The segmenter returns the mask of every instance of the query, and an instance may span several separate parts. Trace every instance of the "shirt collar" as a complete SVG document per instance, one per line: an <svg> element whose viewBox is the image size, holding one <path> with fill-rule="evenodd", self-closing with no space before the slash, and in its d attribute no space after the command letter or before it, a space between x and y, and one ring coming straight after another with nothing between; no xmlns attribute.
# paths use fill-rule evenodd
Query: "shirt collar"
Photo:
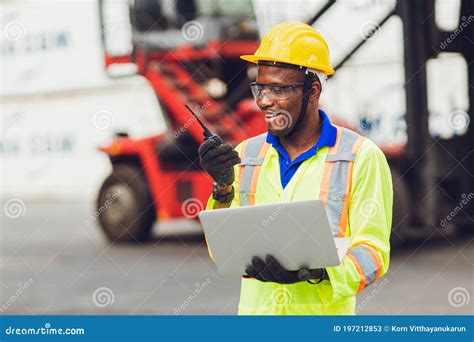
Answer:
<svg viewBox="0 0 474 342"><path fill-rule="evenodd" d="M337 129L331 122L327 115L322 109L318 109L319 114L322 124L321 128L321 132L318 140L314 146L310 149L316 151L316 149L321 147L328 146L334 146L336 141L337 133ZM278 137L273 135L269 131L266 138L266 142L272 145L276 149L283 148Z"/></svg>

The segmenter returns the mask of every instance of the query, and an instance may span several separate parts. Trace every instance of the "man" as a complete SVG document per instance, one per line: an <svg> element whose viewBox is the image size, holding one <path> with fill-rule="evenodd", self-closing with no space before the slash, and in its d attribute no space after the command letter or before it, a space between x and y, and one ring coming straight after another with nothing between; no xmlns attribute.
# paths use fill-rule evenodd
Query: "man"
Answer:
<svg viewBox="0 0 474 342"><path fill-rule="evenodd" d="M251 86L257 104L264 114L268 132L243 142L234 149L228 144L218 145L212 140L205 141L199 148L201 166L215 179L213 194L207 205L207 210L248 205L256 205L307 200L320 198L324 204L334 236L352 238L350 249L339 266L313 270L303 269L296 271L285 270L274 257L268 255L263 259L255 256L249 263L242 281L239 314L307 315L328 314L355 314L355 295L384 275L388 270L390 246L389 242L392 214L392 187L390 171L384 155L374 143L347 129L334 126L324 112L318 108L320 95L326 81L326 76L335 73L330 63L328 47L323 37L310 26L296 22L287 22L274 26L264 37L259 48L254 55L241 56L245 60L258 64L258 78Z"/></svg>

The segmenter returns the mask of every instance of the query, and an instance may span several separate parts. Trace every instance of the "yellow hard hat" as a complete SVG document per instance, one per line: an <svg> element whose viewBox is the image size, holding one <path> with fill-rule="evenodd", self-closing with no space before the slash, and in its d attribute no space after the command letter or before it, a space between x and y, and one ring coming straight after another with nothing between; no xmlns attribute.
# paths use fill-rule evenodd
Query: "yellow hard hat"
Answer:
<svg viewBox="0 0 474 342"><path fill-rule="evenodd" d="M259 47L254 55L245 55L239 56L244 60L254 63L261 61L266 61L284 63L322 71L327 75L333 75L334 71L330 62L330 57L328 45L322 35L312 27L304 23L293 21L289 21L277 25L271 28L264 36Z"/></svg>

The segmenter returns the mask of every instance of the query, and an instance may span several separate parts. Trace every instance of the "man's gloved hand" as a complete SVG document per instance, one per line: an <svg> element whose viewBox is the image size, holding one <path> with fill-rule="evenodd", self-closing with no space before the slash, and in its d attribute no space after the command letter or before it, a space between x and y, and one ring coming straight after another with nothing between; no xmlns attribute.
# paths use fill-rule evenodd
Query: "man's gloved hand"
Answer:
<svg viewBox="0 0 474 342"><path fill-rule="evenodd" d="M303 268L297 271L289 271L282 267L280 263L271 255L267 255L264 262L260 257L256 256L252 258L252 264L247 266L246 270L245 270L248 276L259 280L263 282L274 282L282 284L291 284L321 277L321 269L311 269Z"/></svg>
<svg viewBox="0 0 474 342"><path fill-rule="evenodd" d="M241 162L239 155L230 144L224 144L218 145L213 139L207 139L199 146L198 151L201 167L210 174L210 175L219 186L227 186L233 184L235 176L233 166Z"/></svg>

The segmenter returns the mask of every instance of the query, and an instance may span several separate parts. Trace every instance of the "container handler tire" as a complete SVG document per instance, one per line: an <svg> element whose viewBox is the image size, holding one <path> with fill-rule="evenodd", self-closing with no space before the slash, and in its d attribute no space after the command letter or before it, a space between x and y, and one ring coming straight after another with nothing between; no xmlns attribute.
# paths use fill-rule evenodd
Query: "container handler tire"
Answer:
<svg viewBox="0 0 474 342"><path fill-rule="evenodd" d="M120 165L115 165L113 173L105 179L101 187L97 200L96 214L102 229L106 236L111 242L130 243L138 243L146 240L150 237L153 225L155 221L155 208L145 176L136 166Z"/></svg>

